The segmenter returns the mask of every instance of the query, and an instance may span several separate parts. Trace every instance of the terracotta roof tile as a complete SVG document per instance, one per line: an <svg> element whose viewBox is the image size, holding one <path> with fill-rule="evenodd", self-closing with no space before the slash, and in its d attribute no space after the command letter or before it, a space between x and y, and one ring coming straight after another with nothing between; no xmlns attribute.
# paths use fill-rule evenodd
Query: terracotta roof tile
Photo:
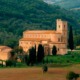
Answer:
<svg viewBox="0 0 80 80"><path fill-rule="evenodd" d="M56 30L27 30L22 33L32 34L30 33L35 33L35 34L37 33L40 34L38 33L43 34L59 34L61 33L54 31Z"/></svg>
<svg viewBox="0 0 80 80"><path fill-rule="evenodd" d="M51 39L41 38L24 38L20 39L20 41L49 41Z"/></svg>
<svg viewBox="0 0 80 80"><path fill-rule="evenodd" d="M11 49L10 47L6 46L0 46L0 49L6 48L10 48Z"/></svg>

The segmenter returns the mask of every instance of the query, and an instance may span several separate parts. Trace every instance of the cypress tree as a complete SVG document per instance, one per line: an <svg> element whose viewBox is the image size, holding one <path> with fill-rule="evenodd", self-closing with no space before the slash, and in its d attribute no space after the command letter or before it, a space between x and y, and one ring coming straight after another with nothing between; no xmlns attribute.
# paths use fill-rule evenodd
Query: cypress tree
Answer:
<svg viewBox="0 0 80 80"><path fill-rule="evenodd" d="M40 43L38 47L37 58L37 62L42 62L44 58L44 48Z"/></svg>
<svg viewBox="0 0 80 80"><path fill-rule="evenodd" d="M36 61L36 57L35 48L33 46L29 51L29 61L32 66Z"/></svg>
<svg viewBox="0 0 80 80"><path fill-rule="evenodd" d="M73 48L74 50L74 46L73 35L72 26L70 26L69 35L68 45L72 52Z"/></svg>
<svg viewBox="0 0 80 80"><path fill-rule="evenodd" d="M53 46L52 50L52 54L55 55L57 54L57 50L56 46Z"/></svg>

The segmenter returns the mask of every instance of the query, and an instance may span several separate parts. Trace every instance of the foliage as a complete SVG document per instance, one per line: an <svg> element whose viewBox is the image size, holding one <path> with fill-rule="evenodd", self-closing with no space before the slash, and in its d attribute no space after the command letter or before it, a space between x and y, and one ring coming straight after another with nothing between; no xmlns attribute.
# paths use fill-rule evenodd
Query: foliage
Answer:
<svg viewBox="0 0 80 80"><path fill-rule="evenodd" d="M18 46L14 48L15 53L19 54L23 54L23 48L19 46Z"/></svg>
<svg viewBox="0 0 80 80"><path fill-rule="evenodd" d="M29 64L34 65L32 64L36 63L36 57L35 48L33 46L29 51Z"/></svg>
<svg viewBox="0 0 80 80"><path fill-rule="evenodd" d="M67 79L68 80L77 80L78 77L79 79L79 74L75 73L71 71L71 72L68 73L66 77Z"/></svg>
<svg viewBox="0 0 80 80"><path fill-rule="evenodd" d="M47 72L48 70L48 66L44 65L42 69L43 69L43 72Z"/></svg>
<svg viewBox="0 0 80 80"><path fill-rule="evenodd" d="M72 51L68 52L69 53L65 55L61 55L51 56L53 55L49 56L45 56L44 59L44 63L51 63L54 64L52 63L57 64L64 64L64 65L68 64L73 65L71 64L76 64L80 63L80 51L73 51L71 52Z"/></svg>
<svg viewBox="0 0 80 80"><path fill-rule="evenodd" d="M80 34L77 33L74 37L74 41L75 45L73 46L77 47L75 46L80 46Z"/></svg>
<svg viewBox="0 0 80 80"><path fill-rule="evenodd" d="M10 55L10 59L8 60L15 60L16 58L16 54L14 50L11 50Z"/></svg>
<svg viewBox="0 0 80 80"><path fill-rule="evenodd" d="M69 38L68 43L70 49L73 50L74 49L74 45L73 36L72 26L70 26L69 34Z"/></svg>
<svg viewBox="0 0 80 80"><path fill-rule="evenodd" d="M42 44L39 44L38 48L37 57L37 62L42 62L44 58L44 46L43 48Z"/></svg>
<svg viewBox="0 0 80 80"><path fill-rule="evenodd" d="M16 67L20 68L23 67L21 68L26 67L28 66L24 63L18 62L16 63Z"/></svg>
<svg viewBox="0 0 80 80"><path fill-rule="evenodd" d="M24 61L24 53L26 52L24 52L22 47L17 46L17 48L16 46L13 50L13 54L14 52L16 56L16 60L18 57L23 63Z"/></svg>
<svg viewBox="0 0 80 80"><path fill-rule="evenodd" d="M79 27L79 20L77 20L79 16L77 18L76 14L73 13L73 12L63 9L58 6L55 6L49 5L41 0L15 0L16 1L12 0L0 0L0 43L1 45L5 45L9 46L13 48L18 45L18 42L22 35L22 32L28 29L28 30L37 29L51 29L51 30L55 28L55 22L57 18L60 18L68 21L70 23L68 24L72 24L74 27L75 28Z"/></svg>
<svg viewBox="0 0 80 80"><path fill-rule="evenodd" d="M11 66L9 67L13 66L16 66L16 61L11 60L7 60L6 62L6 66Z"/></svg>
<svg viewBox="0 0 80 80"><path fill-rule="evenodd" d="M25 55L24 58L24 62L27 64L29 60L29 59L28 55Z"/></svg>
<svg viewBox="0 0 80 80"><path fill-rule="evenodd" d="M13 49L10 53L11 53L11 57L12 57L16 54L15 53Z"/></svg>
<svg viewBox="0 0 80 80"><path fill-rule="evenodd" d="M57 50L56 46L53 46L52 50L52 54L55 55L57 54Z"/></svg>

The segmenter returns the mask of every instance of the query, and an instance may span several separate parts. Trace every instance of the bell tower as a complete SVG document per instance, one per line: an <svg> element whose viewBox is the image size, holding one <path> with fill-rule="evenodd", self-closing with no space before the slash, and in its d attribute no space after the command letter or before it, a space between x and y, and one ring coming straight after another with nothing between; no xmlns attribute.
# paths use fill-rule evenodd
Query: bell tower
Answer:
<svg viewBox="0 0 80 80"><path fill-rule="evenodd" d="M67 34L68 30L68 26L67 21L62 21L61 19L57 19L56 22L57 30L56 31L62 34L63 39L63 43L64 41L67 45L68 32Z"/></svg>
<svg viewBox="0 0 80 80"><path fill-rule="evenodd" d="M67 21L62 21L61 19L57 19L56 21L57 27L57 32L61 32L62 33L66 31L67 31Z"/></svg>

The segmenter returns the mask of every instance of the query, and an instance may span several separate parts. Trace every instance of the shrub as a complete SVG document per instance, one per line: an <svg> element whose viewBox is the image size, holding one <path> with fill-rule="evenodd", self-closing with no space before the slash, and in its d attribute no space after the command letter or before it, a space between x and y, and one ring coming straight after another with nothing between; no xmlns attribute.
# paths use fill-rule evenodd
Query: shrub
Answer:
<svg viewBox="0 0 80 80"><path fill-rule="evenodd" d="M9 67L13 66L16 66L16 62L11 60L7 60L6 62L6 66L11 66Z"/></svg>
<svg viewBox="0 0 80 80"><path fill-rule="evenodd" d="M74 54L73 56L72 54L72 58L75 58Z"/></svg>
<svg viewBox="0 0 80 80"><path fill-rule="evenodd" d="M67 79L68 80L77 80L77 79L79 76L79 74L77 74L71 71L71 72L68 73L66 77Z"/></svg>
<svg viewBox="0 0 80 80"><path fill-rule="evenodd" d="M47 72L48 70L48 68L45 64L43 67L43 72Z"/></svg>
<svg viewBox="0 0 80 80"><path fill-rule="evenodd" d="M24 62L27 64L29 59L27 54L26 56L25 54L24 58Z"/></svg>
<svg viewBox="0 0 80 80"><path fill-rule="evenodd" d="M70 63L70 60L67 60L67 63Z"/></svg>

